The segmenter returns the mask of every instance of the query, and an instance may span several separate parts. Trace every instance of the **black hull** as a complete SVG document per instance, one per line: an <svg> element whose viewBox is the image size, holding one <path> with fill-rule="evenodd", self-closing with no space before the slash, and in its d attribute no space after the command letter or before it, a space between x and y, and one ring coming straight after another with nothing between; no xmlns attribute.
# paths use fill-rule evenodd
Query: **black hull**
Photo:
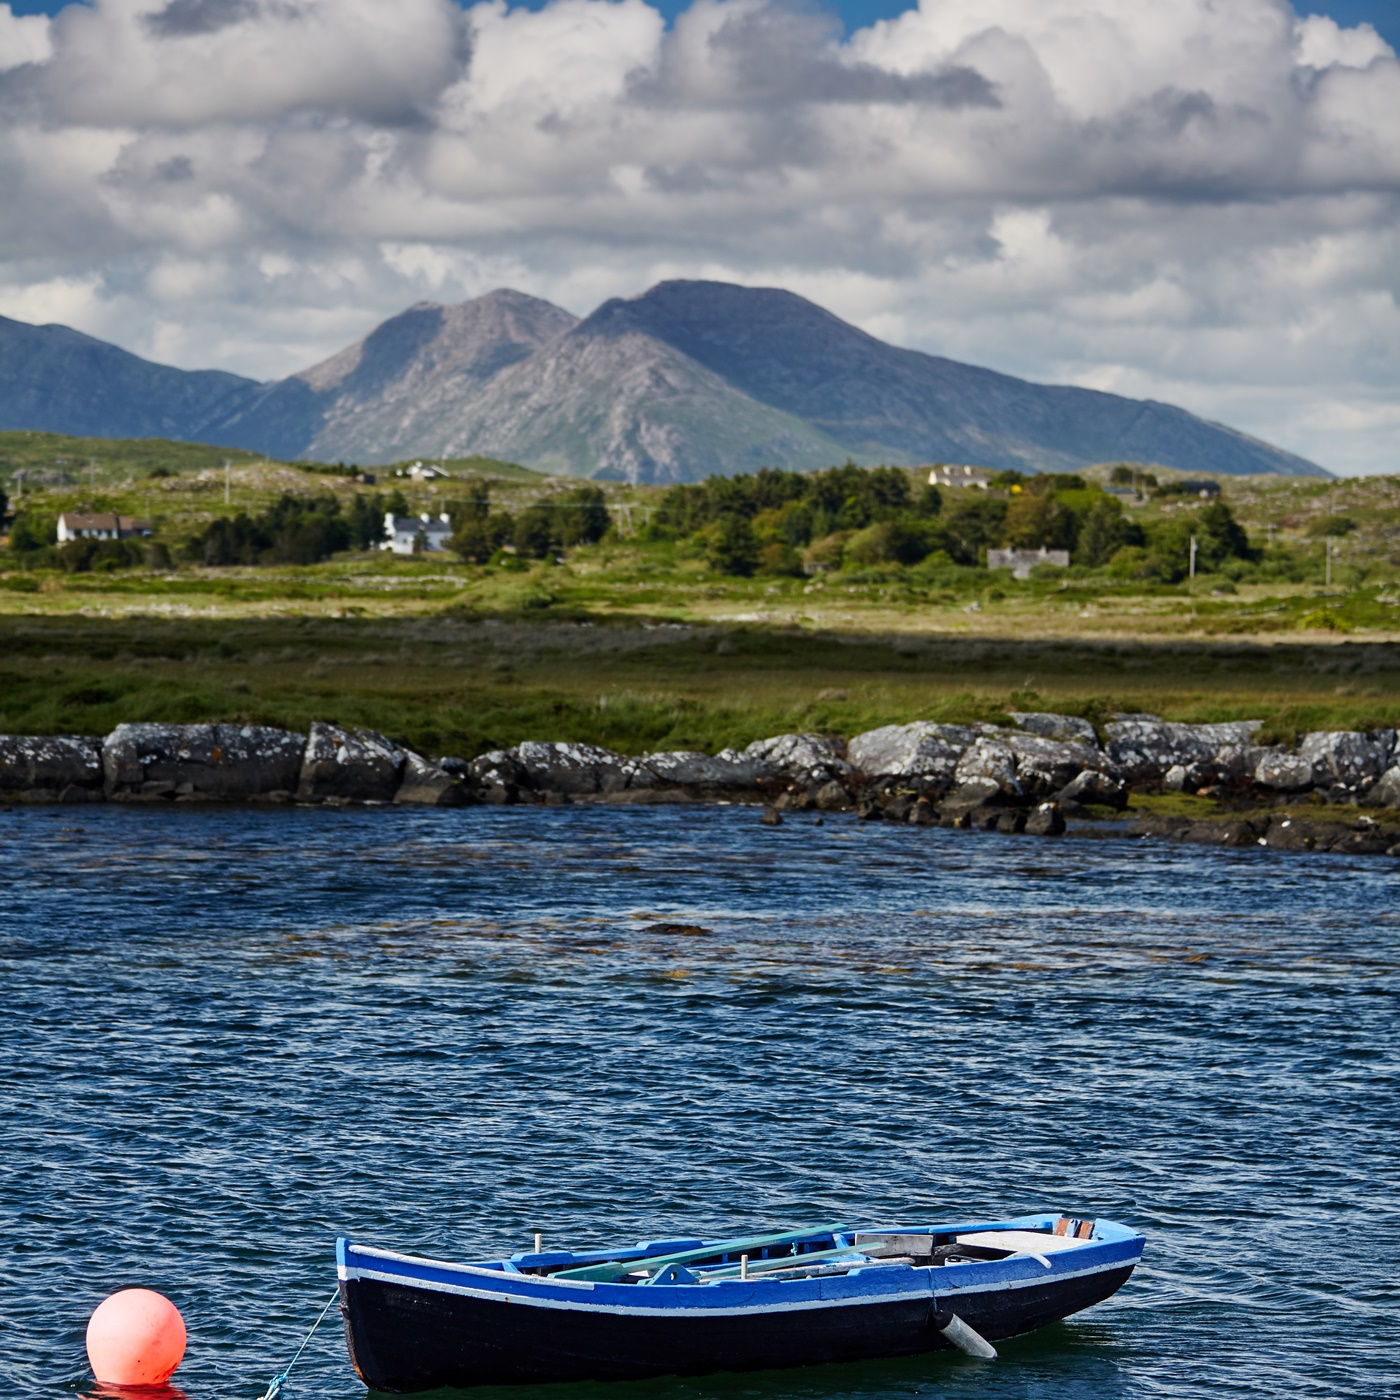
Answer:
<svg viewBox="0 0 1400 1400"><path fill-rule="evenodd" d="M951 1346L934 1326L935 1304L928 1298L719 1316L677 1310L675 1316L639 1316L590 1310L546 1308L365 1279L349 1279L339 1285L349 1353L357 1374L370 1389L403 1394L442 1387L623 1379L767 1369L915 1354ZM1109 1298L1131 1276L1131 1264L1039 1286L969 1292L940 1302L990 1341L1023 1334Z"/></svg>

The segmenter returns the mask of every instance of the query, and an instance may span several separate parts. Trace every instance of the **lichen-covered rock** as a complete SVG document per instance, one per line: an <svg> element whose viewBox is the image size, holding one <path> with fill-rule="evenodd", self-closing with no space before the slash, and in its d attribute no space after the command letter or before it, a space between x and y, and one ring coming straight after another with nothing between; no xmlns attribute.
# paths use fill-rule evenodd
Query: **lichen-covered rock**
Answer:
<svg viewBox="0 0 1400 1400"><path fill-rule="evenodd" d="M1395 744L1395 731L1387 730L1372 734L1350 731L1323 731L1307 733L1299 745L1299 757L1311 765L1314 785L1325 788L1340 787L1351 793L1364 792L1386 772Z"/></svg>
<svg viewBox="0 0 1400 1400"><path fill-rule="evenodd" d="M530 785L541 791L580 796L617 793L633 788L655 787L655 777L638 760L589 744L528 741L517 746L513 752Z"/></svg>
<svg viewBox="0 0 1400 1400"><path fill-rule="evenodd" d="M1362 801L1367 805L1381 807L1400 808L1400 764L1389 769L1368 791Z"/></svg>
<svg viewBox="0 0 1400 1400"><path fill-rule="evenodd" d="M932 784L947 786L953 782L959 760L977 738L979 731L969 726L916 722L911 724L884 726L855 736L848 744L846 758L852 768L870 778L890 777L929 780Z"/></svg>
<svg viewBox="0 0 1400 1400"><path fill-rule="evenodd" d="M1064 817L1055 801L1041 804L1028 815L1024 827L1025 833L1031 835L1056 836L1063 834L1066 828Z"/></svg>
<svg viewBox="0 0 1400 1400"><path fill-rule="evenodd" d="M1114 766L1098 747L1075 740L1059 740L1028 733L1006 733L1001 740L1012 753L1015 763L1015 781L1022 792L1031 797L1045 796L1061 788L1087 769L1116 777Z"/></svg>
<svg viewBox="0 0 1400 1400"><path fill-rule="evenodd" d="M984 735L976 740L961 757L954 772L954 779L959 788L965 788L974 782L995 784L1004 794L1021 795L1021 789L1016 778L1016 755L1004 740Z"/></svg>
<svg viewBox="0 0 1400 1400"><path fill-rule="evenodd" d="M12 793L25 792L40 794L52 793L55 798L69 788L94 789L102 785L102 740L82 736L28 736L0 735L0 791Z"/></svg>
<svg viewBox="0 0 1400 1400"><path fill-rule="evenodd" d="M1247 721L1193 725L1166 721L1149 714L1126 714L1117 716L1104 726L1108 739L1105 751L1116 766L1130 779L1160 780L1172 766L1190 767L1194 763L1211 770L1216 767L1217 755L1230 746L1249 745L1262 721Z"/></svg>
<svg viewBox="0 0 1400 1400"><path fill-rule="evenodd" d="M819 784L833 780L842 781L850 775L851 767L834 742L821 736L793 733L755 741L738 754L726 750L719 757L743 759L807 784Z"/></svg>
<svg viewBox="0 0 1400 1400"><path fill-rule="evenodd" d="M291 792L297 786L307 743L306 735L271 727L230 724L179 725L155 723L133 723L118 725L101 745L104 786L109 797L125 800L180 798L197 801L248 801Z"/></svg>
<svg viewBox="0 0 1400 1400"><path fill-rule="evenodd" d="M1309 759L1280 747L1271 747L1260 751L1253 773L1254 782L1258 785L1281 793L1290 793L1306 791L1314 785L1313 765Z"/></svg>
<svg viewBox="0 0 1400 1400"><path fill-rule="evenodd" d="M1098 737L1093 725L1083 718L1044 712L1011 712L1011 717L1019 728L1031 734L1050 739L1072 740L1094 748L1099 748Z"/></svg>
<svg viewBox="0 0 1400 1400"><path fill-rule="evenodd" d="M639 764L650 772L659 786L682 789L699 796L739 795L757 793L760 789L760 780L772 772L765 765L735 756L713 756L694 751L670 751L646 755Z"/></svg>
<svg viewBox="0 0 1400 1400"><path fill-rule="evenodd" d="M1128 787L1124 779L1096 769L1084 769L1055 796L1062 808L1069 803L1106 805L1121 811L1128 803Z"/></svg>
<svg viewBox="0 0 1400 1400"><path fill-rule="evenodd" d="M472 805L475 799L468 787L456 776L440 763L434 763L411 751L407 751L399 786L393 797L394 804L442 807L459 807Z"/></svg>
<svg viewBox="0 0 1400 1400"><path fill-rule="evenodd" d="M495 804L514 804L520 800L520 787L528 782L528 774L512 752L505 750L493 750L470 761L466 766L465 780L482 801Z"/></svg>
<svg viewBox="0 0 1400 1400"><path fill-rule="evenodd" d="M296 795L302 801L352 801L391 802L397 791L407 756L405 751L380 734L369 730L352 729L318 721L313 723L306 743Z"/></svg>

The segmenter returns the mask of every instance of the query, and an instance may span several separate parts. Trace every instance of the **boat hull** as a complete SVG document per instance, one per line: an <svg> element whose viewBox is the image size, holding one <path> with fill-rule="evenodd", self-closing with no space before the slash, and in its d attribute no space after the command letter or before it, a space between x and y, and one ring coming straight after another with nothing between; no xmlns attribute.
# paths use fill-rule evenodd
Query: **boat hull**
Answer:
<svg viewBox="0 0 1400 1400"><path fill-rule="evenodd" d="M737 1290L722 1308L665 1305L663 1296L684 1290L656 1289L656 1306L639 1305L653 1290L639 1287L568 1291L561 1288L509 1286L498 1274L424 1263L417 1278L394 1276L403 1265L379 1257L341 1267L340 1291L349 1353L357 1374L370 1389L403 1394L442 1387L624 1379L766 1369L907 1355L950 1348L940 1329L951 1311L990 1341L1019 1335L1070 1315L1110 1297L1132 1273L1139 1247L1108 1252L1123 1257L1085 1257L1074 1269L1057 1265L1036 1278L1022 1270L993 1270L985 1280L950 1269L886 1271L873 1277L884 1289L843 1297L839 1288L804 1288L790 1302L768 1303L776 1285L767 1282ZM1040 1261L1022 1261L1041 1273Z"/></svg>

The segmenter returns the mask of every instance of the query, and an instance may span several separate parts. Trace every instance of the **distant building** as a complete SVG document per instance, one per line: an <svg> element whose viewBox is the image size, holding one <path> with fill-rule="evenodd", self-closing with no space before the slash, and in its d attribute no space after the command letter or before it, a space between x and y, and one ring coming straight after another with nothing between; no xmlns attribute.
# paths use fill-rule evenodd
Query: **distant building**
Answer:
<svg viewBox="0 0 1400 1400"><path fill-rule="evenodd" d="M1106 486L1102 489L1104 494L1115 498L1129 506L1139 506L1145 503L1145 498L1137 491L1129 487Z"/></svg>
<svg viewBox="0 0 1400 1400"><path fill-rule="evenodd" d="M1062 568L1069 567L1069 552L1065 550L1052 550L1043 547L1037 550L1023 549L992 549L988 551L988 569L1011 569L1014 577L1022 580L1029 578L1032 569L1041 565L1049 565Z"/></svg>
<svg viewBox="0 0 1400 1400"><path fill-rule="evenodd" d="M439 466L420 461L416 461L407 468L405 475L411 478L424 481L447 478L449 474Z"/></svg>
<svg viewBox="0 0 1400 1400"><path fill-rule="evenodd" d="M1220 495L1222 489L1217 481L1206 479L1197 480L1191 479L1184 479L1174 484L1173 490L1185 494L1194 494L1203 499L1208 499Z"/></svg>
<svg viewBox="0 0 1400 1400"><path fill-rule="evenodd" d="M386 537L380 544L381 549L403 555L446 550L447 542L453 531L449 518L445 513L435 517L425 514L418 516L402 516L386 513L384 527Z"/></svg>
<svg viewBox="0 0 1400 1400"><path fill-rule="evenodd" d="M929 485L948 487L952 486L988 489L992 481L998 474L995 470L969 465L958 465L940 464L930 468Z"/></svg>
<svg viewBox="0 0 1400 1400"><path fill-rule="evenodd" d="M149 521L110 513L79 513L67 512L58 517L57 538L60 543L81 539L116 540L134 537L150 537L154 531Z"/></svg>

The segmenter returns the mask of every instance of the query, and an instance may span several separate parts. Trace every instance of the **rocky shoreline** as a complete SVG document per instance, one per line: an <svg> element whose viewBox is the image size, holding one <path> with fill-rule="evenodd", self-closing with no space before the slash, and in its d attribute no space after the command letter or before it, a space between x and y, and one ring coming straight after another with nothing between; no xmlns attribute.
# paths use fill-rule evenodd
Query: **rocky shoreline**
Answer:
<svg viewBox="0 0 1400 1400"><path fill-rule="evenodd" d="M724 801L762 804L765 820L776 825L786 812L850 813L862 819L1053 837L1117 815L1113 829L1132 835L1221 845L1400 856L1400 830L1387 813L1400 810L1400 749L1395 731L1318 731L1291 747L1256 743L1259 721L1190 725L1143 714L1118 714L1099 729L1080 717L1028 712L1012 714L1013 727L924 723L885 726L844 740L809 734L784 734L713 755L684 751L628 756L584 744L529 741L471 759L424 757L372 731L318 722L305 734L257 725L123 723L106 736L0 736L0 801L32 803L146 802L436 806L603 801L643 803ZM1177 816L1124 817L1135 797L1165 791L1216 798L1218 815L1206 819ZM1353 812L1357 805L1378 809L1377 817Z"/></svg>

